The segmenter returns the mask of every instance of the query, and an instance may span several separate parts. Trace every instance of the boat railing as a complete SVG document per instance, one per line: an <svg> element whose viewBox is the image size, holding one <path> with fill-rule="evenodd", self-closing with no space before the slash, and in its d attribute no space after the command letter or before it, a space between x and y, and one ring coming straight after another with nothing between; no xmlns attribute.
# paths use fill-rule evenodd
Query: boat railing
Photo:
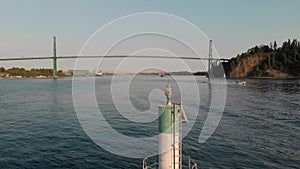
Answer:
<svg viewBox="0 0 300 169"><path fill-rule="evenodd" d="M143 163L143 169L159 169L159 155L152 155L154 156L149 156L144 158ZM180 169L198 169L197 163L196 163L192 160L190 156L182 156L182 164L180 165Z"/></svg>
<svg viewBox="0 0 300 169"><path fill-rule="evenodd" d="M193 159L189 156L184 156L183 154L182 159L181 169L198 169L197 163L193 161Z"/></svg>
<svg viewBox="0 0 300 169"><path fill-rule="evenodd" d="M159 167L159 156L157 155L152 155L154 156L149 156L144 158L143 163L143 169L158 169Z"/></svg>

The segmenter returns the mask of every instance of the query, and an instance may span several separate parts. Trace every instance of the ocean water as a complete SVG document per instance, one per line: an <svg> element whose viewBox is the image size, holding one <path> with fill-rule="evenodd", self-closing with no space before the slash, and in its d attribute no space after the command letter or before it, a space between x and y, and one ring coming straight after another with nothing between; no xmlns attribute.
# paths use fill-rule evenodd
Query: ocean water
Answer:
<svg viewBox="0 0 300 169"><path fill-rule="evenodd" d="M196 121L191 130L183 140L183 153L191 156L200 168L300 168L300 80L264 80L246 79L247 86L236 85L236 80L227 80L227 93L225 109L221 120L213 135L204 143L200 144L198 140L210 107L208 82L206 78L196 77L201 99L197 105L186 105L190 106L197 106L199 110ZM114 168L142 168L142 158L129 158L116 155L105 150L93 142L84 131L79 122L74 108L72 96L72 78L63 79L0 79L0 168L99 168L103 169ZM118 112L111 96L111 76L106 76L95 79L95 94L99 108L102 110L103 115L114 129L125 135L132 137L148 137L158 134L157 120L147 123L135 123L123 118ZM174 84L174 100L180 101L180 93L177 86L170 77L144 76L137 76L129 86L129 101L139 111L154 110L150 103L149 96L154 89L165 90L165 85L169 82ZM186 76L180 76L179 80L184 83L191 83ZM191 97L184 98L187 103L196 98ZM160 103L164 98L153 101ZM83 83L86 78L82 78ZM160 96L164 97L161 92Z"/></svg>

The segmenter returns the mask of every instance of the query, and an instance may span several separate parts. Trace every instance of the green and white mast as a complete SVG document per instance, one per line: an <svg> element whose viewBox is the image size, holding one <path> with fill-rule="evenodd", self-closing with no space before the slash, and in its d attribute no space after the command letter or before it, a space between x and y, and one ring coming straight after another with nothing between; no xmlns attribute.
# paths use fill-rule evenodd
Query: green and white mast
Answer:
<svg viewBox="0 0 300 169"><path fill-rule="evenodd" d="M159 106L159 130L160 134L159 139L159 168L162 169L179 169L181 165L180 164L180 152L181 154L180 138L181 138L179 130L179 118L181 111L181 105L179 104L172 103L172 93L171 86L172 85L168 84L165 94L167 98L167 102L165 106Z"/></svg>

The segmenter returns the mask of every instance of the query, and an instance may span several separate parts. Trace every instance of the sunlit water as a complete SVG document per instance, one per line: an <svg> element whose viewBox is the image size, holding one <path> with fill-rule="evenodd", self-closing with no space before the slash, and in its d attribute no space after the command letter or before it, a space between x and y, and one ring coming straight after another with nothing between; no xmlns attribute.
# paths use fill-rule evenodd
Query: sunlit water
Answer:
<svg viewBox="0 0 300 169"><path fill-rule="evenodd" d="M227 96L225 109L220 123L212 137L203 144L198 142L200 132L209 110L209 91L207 80L202 77L196 77L200 92L201 100L198 105L199 109L198 117L191 131L183 141L183 153L191 156L200 168L300 168L300 80L246 80L247 86L238 85L235 80L227 80ZM104 150L93 142L82 129L78 120L73 106L72 93L72 79L18 79L14 80L0 80L0 168L135 168L142 168L142 158L135 159L118 156ZM133 137L146 137L158 134L157 121L145 124L129 122L117 113L110 96L110 77L101 77L96 80L95 92L100 109L113 128L126 135ZM150 108L149 97L150 92L154 89L164 90L167 83L171 81L170 77L140 76L133 81L130 90L130 100L137 110L144 111ZM174 88L176 97L177 89L175 84ZM182 76L181 81L185 81L186 77ZM186 99L195 99L191 97Z"/></svg>

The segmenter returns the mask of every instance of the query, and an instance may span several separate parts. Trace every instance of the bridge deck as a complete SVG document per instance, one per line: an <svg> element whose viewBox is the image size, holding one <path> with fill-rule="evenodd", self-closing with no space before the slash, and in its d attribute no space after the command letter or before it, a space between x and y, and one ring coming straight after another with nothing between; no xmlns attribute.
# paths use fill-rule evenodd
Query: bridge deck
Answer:
<svg viewBox="0 0 300 169"><path fill-rule="evenodd" d="M218 58L214 58L208 59L210 58L192 57L188 57L190 56L184 57L178 57L160 56L149 56L143 55L139 56L133 55L117 55L99 56L94 55L86 56L77 56L73 55L75 56L57 56L56 59L88 59L88 58L92 59L101 58L106 59L104 58L110 59L129 58L140 58L165 59L173 59L192 60L213 60L226 61L230 59ZM9 58L0 58L0 61L9 61L26 60L41 60L54 59L54 57L46 56L36 56L34 57L27 57Z"/></svg>

